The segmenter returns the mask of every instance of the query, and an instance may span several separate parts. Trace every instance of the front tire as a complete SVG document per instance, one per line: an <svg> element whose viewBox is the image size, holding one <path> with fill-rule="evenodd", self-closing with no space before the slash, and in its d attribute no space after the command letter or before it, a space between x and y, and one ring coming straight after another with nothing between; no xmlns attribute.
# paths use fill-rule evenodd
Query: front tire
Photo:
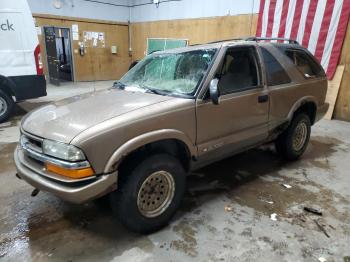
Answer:
<svg viewBox="0 0 350 262"><path fill-rule="evenodd" d="M311 122L309 116L303 113L299 113L299 114L295 116L287 129L283 133L279 135L275 142L277 152L283 157L288 160L295 160L299 158L305 151L307 147L310 138L311 130Z"/></svg>
<svg viewBox="0 0 350 262"><path fill-rule="evenodd" d="M146 158L133 168L129 174L123 173L120 174L120 182L119 187L116 191L112 193L110 198L113 211L119 219L129 230L140 233L148 233L153 232L165 226L170 220L175 213L180 204L185 192L186 184L186 174L182 166L178 160L170 155L162 154L158 154Z"/></svg>
<svg viewBox="0 0 350 262"><path fill-rule="evenodd" d="M13 99L4 92L1 89L0 92L0 123L1 123L7 120L11 114L13 110L14 106L14 102Z"/></svg>

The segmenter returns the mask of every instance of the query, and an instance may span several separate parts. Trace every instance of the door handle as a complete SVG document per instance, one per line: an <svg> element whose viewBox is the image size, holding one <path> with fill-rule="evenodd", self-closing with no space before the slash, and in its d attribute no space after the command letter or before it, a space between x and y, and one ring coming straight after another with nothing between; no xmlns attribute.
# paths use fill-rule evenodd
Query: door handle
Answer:
<svg viewBox="0 0 350 262"><path fill-rule="evenodd" d="M268 102L269 98L269 95L260 95L262 96L258 96L258 101L259 103L263 103Z"/></svg>

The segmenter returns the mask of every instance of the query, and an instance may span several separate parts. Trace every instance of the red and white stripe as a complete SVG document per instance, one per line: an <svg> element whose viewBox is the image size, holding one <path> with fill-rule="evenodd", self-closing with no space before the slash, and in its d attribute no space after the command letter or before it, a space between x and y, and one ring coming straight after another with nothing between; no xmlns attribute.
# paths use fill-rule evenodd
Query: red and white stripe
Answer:
<svg viewBox="0 0 350 262"><path fill-rule="evenodd" d="M329 79L332 79L336 70L345 36L350 12L350 0L260 0L260 6L256 37L274 37L295 39L305 47L309 49L321 63L325 70Z"/></svg>

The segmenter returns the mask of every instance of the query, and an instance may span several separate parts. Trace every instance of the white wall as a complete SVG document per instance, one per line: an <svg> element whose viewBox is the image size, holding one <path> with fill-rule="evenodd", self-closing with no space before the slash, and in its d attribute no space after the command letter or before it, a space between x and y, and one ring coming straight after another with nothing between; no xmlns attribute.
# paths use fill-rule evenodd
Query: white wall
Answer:
<svg viewBox="0 0 350 262"><path fill-rule="evenodd" d="M132 22L139 22L163 20L184 19L221 16L256 13L258 12L260 0L186 0L163 2L165 0L161 0L158 9L154 4L150 4L153 0L96 0L115 4L124 5L127 7L108 5L97 3L89 2L81 0L59 0L63 3L61 9L56 9L53 5L54 0L27 0L33 13L57 15L73 17L97 19L125 22L129 20ZM136 6L140 4L148 4L146 5Z"/></svg>
<svg viewBox="0 0 350 262"><path fill-rule="evenodd" d="M108 5L98 3L88 2L81 0L61 0L63 6L59 9L56 9L53 5L54 0L27 0L31 9L32 13L46 14L63 16L85 18L107 20L112 21L123 22L127 22L129 19L129 7L124 7ZM100 0L103 2L107 2L124 5L128 6L130 1L126 0Z"/></svg>
<svg viewBox="0 0 350 262"><path fill-rule="evenodd" d="M160 0L160 4L158 8L153 4L138 6L131 8L131 22L138 22L163 20L184 19L220 16L244 14L258 13L260 0L187 0L168 2L163 2ZM152 2L149 0L134 0L129 2L133 5Z"/></svg>

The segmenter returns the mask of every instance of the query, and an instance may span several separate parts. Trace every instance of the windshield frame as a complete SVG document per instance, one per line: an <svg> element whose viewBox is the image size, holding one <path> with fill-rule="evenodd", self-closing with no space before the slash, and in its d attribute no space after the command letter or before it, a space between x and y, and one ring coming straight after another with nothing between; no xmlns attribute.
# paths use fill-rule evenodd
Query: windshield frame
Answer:
<svg viewBox="0 0 350 262"><path fill-rule="evenodd" d="M211 46L206 48L201 48L189 50L189 47L183 48L178 48L182 50L180 51L176 51L176 49L155 52L151 54L144 57L139 63L140 63L145 59L154 56L166 55L170 55L174 54L174 55L193 52L198 51L212 50L214 53L210 62L202 77L199 80L192 92L187 94L186 93L182 93L168 92L166 90L156 89L151 87L149 88L155 90L159 90L159 94L157 95L162 95L191 99L196 99L202 86L206 79L209 72L210 72L215 61L221 48L216 46ZM125 74L118 82L124 84L122 85L126 85L122 82L122 80L126 75L134 70L136 70L138 65L134 67ZM145 88L145 89L147 93L147 88ZM156 92L152 92L150 93L154 93Z"/></svg>

